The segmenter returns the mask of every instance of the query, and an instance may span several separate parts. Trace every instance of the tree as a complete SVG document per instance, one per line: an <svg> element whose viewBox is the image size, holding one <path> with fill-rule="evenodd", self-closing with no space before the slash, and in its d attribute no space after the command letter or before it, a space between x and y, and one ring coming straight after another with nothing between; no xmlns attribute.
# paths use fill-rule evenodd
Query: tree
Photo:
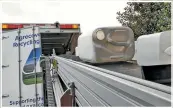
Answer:
<svg viewBox="0 0 173 108"><path fill-rule="evenodd" d="M128 26L129 27L133 30L135 37L136 38L140 36L141 35L150 34L158 32L166 31L167 30L171 30L171 2L128 2L126 7L124 8L124 12L117 12L117 18L120 23L124 26Z"/></svg>

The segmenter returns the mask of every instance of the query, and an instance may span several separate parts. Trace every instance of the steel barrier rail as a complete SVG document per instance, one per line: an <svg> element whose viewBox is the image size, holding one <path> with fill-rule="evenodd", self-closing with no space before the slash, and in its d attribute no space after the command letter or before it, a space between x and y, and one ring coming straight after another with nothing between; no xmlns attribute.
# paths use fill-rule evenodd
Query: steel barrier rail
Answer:
<svg viewBox="0 0 173 108"><path fill-rule="evenodd" d="M149 81L141 79L134 77L128 76L130 75L121 74L120 72L116 72L112 71L97 67L93 66L78 62L71 60L73 62L80 65L90 68L98 70L103 72L104 73L105 73L115 76L128 80L139 84L142 85L150 87L156 89L160 91L167 92L169 94L171 94L171 88L166 86L167 87L160 85L162 84L157 84L154 82Z"/></svg>
<svg viewBox="0 0 173 108"><path fill-rule="evenodd" d="M136 78L135 78L131 76L123 75L119 73L107 70L92 66L82 63L67 59L55 56L56 57L52 58L58 61L58 75L62 78L63 82L67 84L71 82L74 82L75 86L75 100L79 106L121 106L125 107L132 106L171 106L171 88L167 86Z"/></svg>

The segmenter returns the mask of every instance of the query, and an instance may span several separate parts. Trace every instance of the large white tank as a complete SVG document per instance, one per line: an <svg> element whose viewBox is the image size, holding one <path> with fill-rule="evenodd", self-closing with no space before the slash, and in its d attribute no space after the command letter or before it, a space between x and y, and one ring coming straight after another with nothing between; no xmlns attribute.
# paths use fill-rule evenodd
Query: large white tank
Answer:
<svg viewBox="0 0 173 108"><path fill-rule="evenodd" d="M130 28L126 27L104 27L102 28L98 28L94 30L87 33L81 35L78 39L78 46L76 50L77 52L77 56L84 61L92 63L103 63L107 62L124 61L131 60L134 55L135 50L134 47L134 37L133 32Z"/></svg>
<svg viewBox="0 0 173 108"><path fill-rule="evenodd" d="M137 50L136 56L137 62L140 66L147 66L158 65L162 65L171 64L171 31L166 31L164 32L158 33L146 35L140 36L137 40L136 48Z"/></svg>

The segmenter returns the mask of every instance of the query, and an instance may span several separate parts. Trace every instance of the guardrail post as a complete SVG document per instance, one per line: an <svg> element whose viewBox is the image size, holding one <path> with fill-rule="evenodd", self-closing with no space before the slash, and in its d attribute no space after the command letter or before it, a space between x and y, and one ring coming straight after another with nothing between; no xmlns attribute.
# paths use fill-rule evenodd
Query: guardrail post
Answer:
<svg viewBox="0 0 173 108"><path fill-rule="evenodd" d="M72 106L75 106L75 87L74 82L70 82L72 83L69 83L69 86L71 90L72 100Z"/></svg>
<svg viewBox="0 0 173 108"><path fill-rule="evenodd" d="M74 82L72 82L68 84L69 86L69 87L64 93L60 100L61 106L62 107L71 107L75 106L75 89Z"/></svg>

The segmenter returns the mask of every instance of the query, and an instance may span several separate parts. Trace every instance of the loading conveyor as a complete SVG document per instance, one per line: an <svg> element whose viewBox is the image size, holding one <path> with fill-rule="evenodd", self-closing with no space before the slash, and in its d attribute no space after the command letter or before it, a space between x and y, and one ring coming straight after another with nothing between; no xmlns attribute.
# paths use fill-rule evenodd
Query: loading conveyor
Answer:
<svg viewBox="0 0 173 108"><path fill-rule="evenodd" d="M137 78L112 71L93 66L79 62L68 59L62 58L63 57L53 56L55 57L51 57L51 61L57 61L53 63L57 63L57 67L52 65L51 73L53 89L55 98L58 107L59 106L114 106L123 107L136 106L151 106L149 107L156 106L163 106L167 107L171 106L171 87L155 83Z"/></svg>

